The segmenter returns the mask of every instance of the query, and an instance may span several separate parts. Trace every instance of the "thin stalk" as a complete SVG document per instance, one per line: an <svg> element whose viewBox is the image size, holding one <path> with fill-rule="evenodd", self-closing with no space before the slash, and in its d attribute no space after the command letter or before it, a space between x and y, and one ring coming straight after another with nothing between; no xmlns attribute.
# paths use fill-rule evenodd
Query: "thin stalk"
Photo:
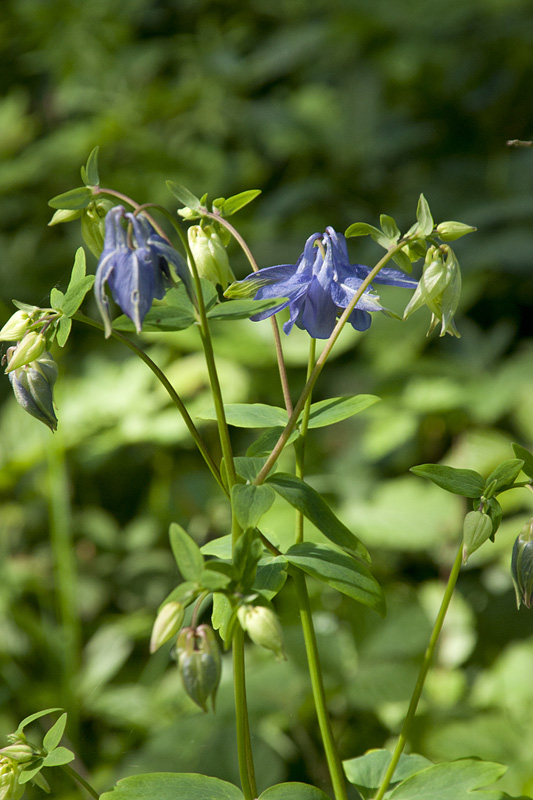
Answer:
<svg viewBox="0 0 533 800"><path fill-rule="evenodd" d="M449 576L445 592L419 672L416 684L394 753L375 800L382 800L392 779L408 738L410 728L415 715L427 675L433 659L437 643L455 588L462 563L462 555L463 541L462 538Z"/></svg>
<svg viewBox="0 0 533 800"><path fill-rule="evenodd" d="M147 206L154 207L161 210L161 207L156 204L147 204L141 205L128 196L118 191L112 189L99 187L92 187L93 193L96 196L100 194L105 194L116 198L125 202L138 212L142 210ZM170 243L169 239L163 230L150 214L143 214L150 222L159 235L161 235L166 241Z"/></svg>
<svg viewBox="0 0 533 800"><path fill-rule="evenodd" d="M313 696L322 740L334 792L335 800L347 800L347 793L342 763L335 742L326 704L326 697L322 677L315 631L313 626L312 615L305 577L300 570L291 570L299 605L301 621L307 656Z"/></svg>
<svg viewBox="0 0 533 800"><path fill-rule="evenodd" d="M232 643L234 691L236 714L236 727L239 770L244 800L255 800L257 793L247 707L244 655L244 632L240 625L236 625Z"/></svg>
<svg viewBox="0 0 533 800"><path fill-rule="evenodd" d="M300 436L294 444L296 467L296 476L303 480L304 475L305 449L312 395L310 391L305 401L300 428ZM316 355L316 339L310 337L308 362L306 379L308 380L314 367ZM303 542L304 528L304 517L301 512L297 512L296 523L296 542Z"/></svg>
<svg viewBox="0 0 533 800"><path fill-rule="evenodd" d="M90 784L71 767L68 765L62 765L61 767L64 772L69 775L72 779L80 784L95 800L99 800L99 795Z"/></svg>
<svg viewBox="0 0 533 800"><path fill-rule="evenodd" d="M124 344L136 354L151 370L163 386L178 409L196 445L213 476L224 493L228 496L228 491L222 480L220 473L207 447L180 397L164 373L147 354L134 342L113 329L112 336ZM78 311L74 316L74 319L101 330L105 329L101 324Z"/></svg>
<svg viewBox="0 0 533 800"><path fill-rule="evenodd" d="M383 267L406 243L404 238L388 251L376 265L362 283L360 287L338 320L336 325L325 345L304 388L300 397L296 404L287 424L265 464L254 482L257 485L263 483L282 451L297 423L306 401L318 378L332 349L349 317L365 290Z"/></svg>
<svg viewBox="0 0 533 800"><path fill-rule="evenodd" d="M77 593L77 574L74 550L68 480L65 462L65 453L59 441L54 441L48 449L48 493L51 540L54 562L54 569L57 599L63 635L62 679L64 703L69 712L70 729L72 738L77 742L78 736L78 724L76 706L73 696L74 682L79 665L81 641L81 629L78 612Z"/></svg>

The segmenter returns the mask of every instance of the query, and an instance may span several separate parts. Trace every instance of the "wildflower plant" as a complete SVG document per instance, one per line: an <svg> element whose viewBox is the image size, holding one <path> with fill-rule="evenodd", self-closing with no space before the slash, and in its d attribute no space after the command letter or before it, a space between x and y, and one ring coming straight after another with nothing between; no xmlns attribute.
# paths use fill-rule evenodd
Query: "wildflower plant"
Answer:
<svg viewBox="0 0 533 800"><path fill-rule="evenodd" d="M460 298L461 276L458 258L450 243L475 229L457 221L434 222L427 200L421 194L413 224L403 235L392 217L382 214L379 227L356 221L342 234L329 225L308 237L297 263L258 267L248 245L229 219L260 193L255 189L211 203L172 181L167 186L182 205L177 216L154 204L141 205L114 189L100 187L96 147L82 171L83 185L49 201L55 211L51 225L80 219L84 241L98 260L95 276L87 275L84 249L78 250L66 292L53 288L46 309L16 301L17 310L0 331L0 340L11 343L3 362L20 406L54 431L59 423L51 393L58 373L50 348L66 345L73 322L95 327L127 345L158 378L182 418L211 475L231 509L231 528L220 544L221 557L208 555L180 524L170 525L170 546L183 579L163 601L155 619L149 648L151 653L173 640L176 681L204 713L213 708L222 670L221 651L231 651L240 788L204 774L156 773L126 777L101 795L102 800L204 800L209 797L231 800L319 800L348 798L347 780L367 800L433 797L454 800L499 780L506 767L472 758L438 764L404 750L461 566L496 535L503 515L499 495L518 487L533 488L533 454L514 444L515 458L504 461L490 475L434 464L415 466L411 471L470 503L442 601L394 752L372 750L341 763L329 714L307 586L310 577L384 616L387 599L371 568L371 541L363 543L330 508L323 496L305 480L305 444L313 428L329 425L363 412L380 399L371 395L341 396L313 403L313 390L347 322L367 337L374 312L388 313L377 294L379 285L394 286L405 299L404 321L424 305L431 311L430 332L440 326L440 335L459 336L454 318ZM283 630L273 601L291 582L299 611L317 720L333 793L297 782L276 785L259 794L255 778L253 738L247 707L245 637L279 661L287 659ZM250 319L252 325L270 319L280 375L280 406L224 404L213 347L211 322ZM194 325L199 328L214 404L203 416L217 422L221 460L207 444L176 390L134 336L146 331L180 331ZM26 742L23 727L56 708L26 718L0 755L0 798L19 798L28 779L47 789L39 773L44 765L64 768L95 798L99 794L68 765L73 755L59 744L67 718L63 713L37 748ZM287 308L289 316L282 326L285 336L296 326L310 335L307 381L297 397L289 384L276 315ZM518 537L511 561L518 602L531 606L533 580L530 554L531 524ZM294 509L295 531L292 543L284 549L261 529L262 520L277 496ZM384 252L373 267L359 264L349 255L348 240L368 235ZM242 249L252 269L246 278L235 281L226 248L233 238ZM229 425L263 429L246 453L235 453ZM101 321L86 316L79 308L93 285ZM286 448L292 448L294 470L277 472L278 458ZM305 540L305 519L322 532L323 544ZM211 601L211 623L197 623ZM187 608L192 609L191 623L183 627ZM160 225L163 219L171 224L171 235ZM325 340L319 356L316 339Z"/></svg>

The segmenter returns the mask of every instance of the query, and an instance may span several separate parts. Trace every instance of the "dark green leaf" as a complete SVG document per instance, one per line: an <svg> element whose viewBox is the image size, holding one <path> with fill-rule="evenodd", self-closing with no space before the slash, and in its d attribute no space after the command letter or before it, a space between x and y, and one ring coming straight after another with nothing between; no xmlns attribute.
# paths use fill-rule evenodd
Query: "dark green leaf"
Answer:
<svg viewBox="0 0 533 800"><path fill-rule="evenodd" d="M392 259L401 270L409 274L412 272L412 262L407 253L401 250L394 255Z"/></svg>
<svg viewBox="0 0 533 800"><path fill-rule="evenodd" d="M261 192L261 190L248 190L232 196L225 200L221 207L221 211L224 216L230 216L255 199Z"/></svg>
<svg viewBox="0 0 533 800"><path fill-rule="evenodd" d="M319 789L311 785L297 782L287 782L289 783L278 784L270 787L259 795L258 800L330 800L329 796Z"/></svg>
<svg viewBox="0 0 533 800"><path fill-rule="evenodd" d="M244 428L261 428L275 426L285 426L288 421L288 416L286 411L279 407L257 403L255 404L227 404L224 406L226 418L228 424ZM217 416L214 408L210 408L196 415L201 419L216 420Z"/></svg>
<svg viewBox="0 0 533 800"><path fill-rule="evenodd" d="M465 518L463 528L463 562L466 563L469 556L474 552L491 536L493 529L493 525L490 516L477 510L468 513Z"/></svg>
<svg viewBox="0 0 533 800"><path fill-rule="evenodd" d="M43 766L49 767L60 766L69 763L75 759L74 753L65 747L57 747L50 752L43 760Z"/></svg>
<svg viewBox="0 0 533 800"><path fill-rule="evenodd" d="M76 210L85 208L89 205L93 198L92 190L87 186L79 187L56 196L50 200L47 204L53 208L60 209Z"/></svg>
<svg viewBox="0 0 533 800"><path fill-rule="evenodd" d="M249 447L247 451L247 456L253 457L262 456L267 456L271 453L283 430L283 426L275 426L263 432ZM298 430L294 430L289 437L286 443L286 446L296 440L300 435Z"/></svg>
<svg viewBox="0 0 533 800"><path fill-rule="evenodd" d="M494 800L495 796L494 791L472 793L476 789L495 783L505 772L507 768L500 764L471 759L465 759L452 762L437 764L419 772L403 781L390 793L390 800L428 800L433 797L442 800Z"/></svg>
<svg viewBox="0 0 533 800"><path fill-rule="evenodd" d="M253 528L249 528L240 535L234 548L234 556L233 560L236 571L242 582L243 589L249 590L254 584L257 566L260 559L263 553L263 546L260 540L258 531Z"/></svg>
<svg viewBox="0 0 533 800"><path fill-rule="evenodd" d="M63 735L66 726L67 718L67 714L63 713L49 730L48 730L43 739L43 747L48 752L55 749L59 743Z"/></svg>
<svg viewBox="0 0 533 800"><path fill-rule="evenodd" d="M282 589L287 577L287 560L282 556L274 556L270 557L262 557L257 567L256 578L253 587L254 591L256 590L264 597L268 600L272 600L275 595Z"/></svg>
<svg viewBox="0 0 533 800"><path fill-rule="evenodd" d="M195 316L188 311L173 307L159 306L154 306L149 311L143 321L143 332L170 331L176 331L183 330L191 326L195 321ZM126 315L122 315L113 321L113 326L117 331L131 332L135 332L135 325Z"/></svg>
<svg viewBox="0 0 533 800"><path fill-rule="evenodd" d="M253 484L236 484L231 489L232 506L240 526L245 530L256 526L259 522L261 518L269 509L273 503L275 498L275 493L273 489L266 484L257 486Z"/></svg>
<svg viewBox="0 0 533 800"><path fill-rule="evenodd" d="M252 457L245 456L243 457L234 457L234 464L236 473L246 481L253 482L262 469L266 462L266 458Z"/></svg>
<svg viewBox="0 0 533 800"><path fill-rule="evenodd" d="M283 302L284 298L274 298L272 299L255 301L250 299L243 299L231 300L216 304L207 314L208 318L214 320L222 320L245 319L274 307L280 303Z"/></svg>
<svg viewBox="0 0 533 800"><path fill-rule="evenodd" d="M110 791L100 795L100 800L243 800L242 792L234 785L220 779L192 773L152 773L133 776L120 780Z"/></svg>
<svg viewBox="0 0 533 800"><path fill-rule="evenodd" d="M444 465L430 464L423 464L410 469L411 472L421 477L427 478L446 491L466 497L471 498L479 498L483 493L485 482L482 476L475 471L466 469L458 469Z"/></svg>
<svg viewBox="0 0 533 800"><path fill-rule="evenodd" d="M327 545L315 544L304 542L293 545L284 555L289 562L344 594L377 611L380 615L384 616L386 610L385 599L381 588L366 566L346 553L335 550Z"/></svg>
<svg viewBox="0 0 533 800"><path fill-rule="evenodd" d="M288 473L277 473L267 478L267 484L271 485L282 497L308 519L329 539L354 557L363 559L370 564L370 557L366 548L354 534L338 519L318 492L302 480Z"/></svg>
<svg viewBox="0 0 533 800"><path fill-rule="evenodd" d="M169 537L173 554L181 574L186 581L199 581L204 568L204 558L197 544L192 538L181 526L176 523L171 523L169 531Z"/></svg>
<svg viewBox="0 0 533 800"><path fill-rule="evenodd" d="M317 428L327 426L341 421L361 412L367 408L380 401L379 397L372 395L356 395L342 397L332 398L311 404L308 428Z"/></svg>
<svg viewBox="0 0 533 800"><path fill-rule="evenodd" d="M496 486L493 493L504 491L512 486L523 467L525 462L521 459L510 459L503 462L496 467L486 480L486 486L490 485L494 481L496 481Z"/></svg>
<svg viewBox="0 0 533 800"><path fill-rule="evenodd" d="M529 478L533 478L533 454L529 451L517 443L513 443L512 446L514 451L517 458L523 460L524 464L522 468L525 473Z"/></svg>
<svg viewBox="0 0 533 800"><path fill-rule="evenodd" d="M194 210L198 210L202 208L202 204L198 198L184 186L172 181L167 181L167 186L177 199L185 206Z"/></svg>

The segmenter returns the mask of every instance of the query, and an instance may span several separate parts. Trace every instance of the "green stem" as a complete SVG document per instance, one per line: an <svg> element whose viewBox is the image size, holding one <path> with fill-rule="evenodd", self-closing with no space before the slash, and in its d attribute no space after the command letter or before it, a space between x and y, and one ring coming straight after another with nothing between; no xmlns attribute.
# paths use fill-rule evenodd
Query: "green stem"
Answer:
<svg viewBox="0 0 533 800"><path fill-rule="evenodd" d="M414 718L424 685L428 671L431 665L437 643L454 591L462 563L462 556L463 540L461 540L455 560L449 576L445 592L443 598L419 672L417 681L394 753L375 800L382 800L392 779L408 738L410 727Z"/></svg>
<svg viewBox="0 0 533 800"><path fill-rule="evenodd" d="M67 774L75 781L79 783L95 800L99 800L99 795L88 782L77 773L73 768L68 765L62 765L62 770Z"/></svg>
<svg viewBox="0 0 533 800"><path fill-rule="evenodd" d="M63 672L62 676L64 703L69 712L69 729L73 740L77 742L78 734L77 705L73 698L75 677L78 670L81 641L81 628L79 619L77 597L77 572L72 533L70 495L65 459L65 453L60 441L54 441L48 449L48 466L49 486L48 493L51 539L54 561L54 568L56 588L63 634Z"/></svg>
<svg viewBox="0 0 533 800"><path fill-rule="evenodd" d="M313 626L312 615L305 577L300 570L291 570L298 600L314 701L322 740L334 792L335 800L347 800L347 795L343 769L341 760L337 750L327 709L325 691L323 683L315 631Z"/></svg>
<svg viewBox="0 0 533 800"><path fill-rule="evenodd" d="M292 413L286 426L262 469L254 482L257 485L262 484L280 455L297 423L308 396L311 392L322 370L329 355L349 317L365 290L383 267L395 254L405 246L406 239L402 239L387 252L371 271L362 283L355 295L338 320L334 329L316 362L313 370Z"/></svg>
<svg viewBox="0 0 533 800"><path fill-rule="evenodd" d="M305 448L312 396L312 392L309 392L304 406L300 428L300 436L294 444L296 464L296 476L303 480L304 474ZM316 339L310 337L307 376L308 381L314 367L316 355ZM298 511L296 519L296 542L303 542L304 528L304 517L302 513Z"/></svg>
<svg viewBox="0 0 533 800"><path fill-rule="evenodd" d="M240 625L236 625L232 646L234 691L236 714L236 730L239 770L244 800L254 800L257 796L257 791L250 734L247 705L244 656L244 632Z"/></svg>
<svg viewBox="0 0 533 800"><path fill-rule="evenodd" d="M207 448L185 406L180 397L164 373L146 353L134 342L113 329L112 336L124 344L136 354L151 370L163 386L178 409L197 447L216 481L227 496L228 491L222 480L219 470ZM74 316L74 319L101 330L105 330L101 324L78 311Z"/></svg>

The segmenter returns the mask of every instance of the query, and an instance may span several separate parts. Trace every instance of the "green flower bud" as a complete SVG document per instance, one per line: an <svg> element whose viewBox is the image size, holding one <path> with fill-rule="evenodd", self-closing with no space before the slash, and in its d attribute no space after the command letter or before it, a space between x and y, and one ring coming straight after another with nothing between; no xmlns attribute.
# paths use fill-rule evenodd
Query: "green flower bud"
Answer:
<svg viewBox="0 0 533 800"><path fill-rule="evenodd" d="M24 785L18 784L18 775L20 768L16 761L4 756L0 756L0 800L20 800L24 792Z"/></svg>
<svg viewBox="0 0 533 800"><path fill-rule="evenodd" d="M36 360L44 352L46 344L45 335L30 330L23 338L15 348L10 348L11 354L8 349L8 364L5 371L7 374Z"/></svg>
<svg viewBox="0 0 533 800"><path fill-rule="evenodd" d="M531 518L523 528L516 540L513 547L512 556L511 571L516 594L517 606L519 609L522 602L527 608L531 607L533 600L533 518Z"/></svg>
<svg viewBox="0 0 533 800"><path fill-rule="evenodd" d="M446 221L437 225L436 231L440 239L444 241L453 241L469 233L477 231L475 227L455 221Z"/></svg>
<svg viewBox="0 0 533 800"><path fill-rule="evenodd" d="M111 199L105 198L99 198L88 205L89 206L81 212L81 230L83 239L94 255L99 258L104 248L105 226L105 218L109 210L114 207L115 203Z"/></svg>
<svg viewBox="0 0 533 800"><path fill-rule="evenodd" d="M427 250L423 273L418 285L409 303L404 312L404 319L425 304L432 313L428 335L433 331L439 322L441 323L441 337L446 333L459 337L453 318L458 306L462 286L460 267L454 252L447 244L439 247L431 246Z"/></svg>
<svg viewBox="0 0 533 800"><path fill-rule="evenodd" d="M238 610L238 618L242 628L247 632L253 642L257 645L273 651L277 660L282 660L287 658L283 647L283 633L281 625L277 616L271 608L261 605L242 605Z"/></svg>
<svg viewBox="0 0 533 800"><path fill-rule="evenodd" d="M3 327L0 331L0 341L16 341L22 339L26 333L35 313L24 310L17 310ZM35 311L39 310L36 306Z"/></svg>
<svg viewBox="0 0 533 800"><path fill-rule="evenodd" d="M33 747L28 742L23 740L20 740L0 749L0 758L6 757L18 763L23 763L32 760L37 754Z"/></svg>
<svg viewBox="0 0 533 800"><path fill-rule="evenodd" d="M218 234L213 226L209 225L204 226L194 225L188 229L188 241L199 275L224 289L236 279L230 267L227 252Z"/></svg>
<svg viewBox="0 0 533 800"><path fill-rule="evenodd" d="M207 700L211 697L213 707L215 711L215 698L221 675L221 664L220 653L216 637L211 627L206 625L201 625L196 628L186 628L182 630L178 637L176 650L178 662L178 667L186 693L203 711L207 712Z"/></svg>
<svg viewBox="0 0 533 800"><path fill-rule="evenodd" d="M54 411L52 389L57 376L57 366L49 352L45 351L39 359L30 364L9 372L9 378L17 401L25 411L48 426L53 431L57 430L58 421Z"/></svg>
<svg viewBox="0 0 533 800"><path fill-rule="evenodd" d="M177 633L182 625L185 614L185 610L182 603L172 601L165 604L158 613L152 630L150 645L150 653L154 653L160 647Z"/></svg>
<svg viewBox="0 0 533 800"><path fill-rule="evenodd" d="M477 510L468 513L465 518L463 532L463 563L466 564L469 556L482 545L485 541L491 537L493 530L493 523L489 515Z"/></svg>

